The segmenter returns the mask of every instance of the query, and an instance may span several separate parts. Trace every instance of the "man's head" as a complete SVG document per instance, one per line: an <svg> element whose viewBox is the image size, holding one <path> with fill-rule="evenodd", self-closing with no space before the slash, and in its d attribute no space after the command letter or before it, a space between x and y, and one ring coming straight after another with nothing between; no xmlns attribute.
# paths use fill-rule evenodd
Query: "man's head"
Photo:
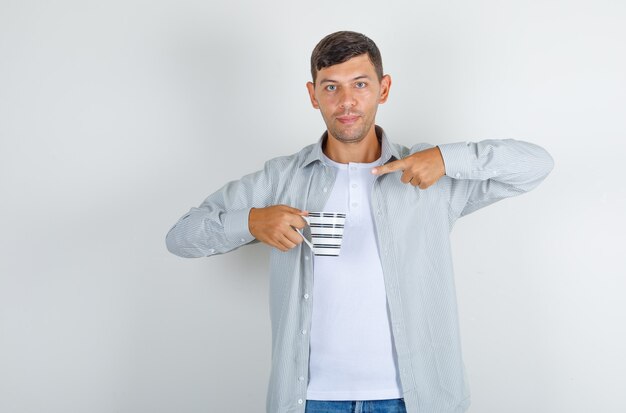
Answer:
<svg viewBox="0 0 626 413"><path fill-rule="evenodd" d="M339 31L328 35L319 42L314 49L311 56L311 71L313 83L316 82L318 70L344 62L352 58L361 55L366 54L373 65L379 81L383 78L383 68L381 55L379 50L375 43L369 38L363 34L350 31Z"/></svg>
<svg viewBox="0 0 626 413"><path fill-rule="evenodd" d="M320 110L330 136L343 143L358 143L367 137L375 139L374 125L378 105L386 101L391 83L391 77L382 73L382 62L379 50L372 40L361 34L353 32L342 31L328 35L318 43L311 56L311 67L313 82L308 82L307 87L313 107Z"/></svg>

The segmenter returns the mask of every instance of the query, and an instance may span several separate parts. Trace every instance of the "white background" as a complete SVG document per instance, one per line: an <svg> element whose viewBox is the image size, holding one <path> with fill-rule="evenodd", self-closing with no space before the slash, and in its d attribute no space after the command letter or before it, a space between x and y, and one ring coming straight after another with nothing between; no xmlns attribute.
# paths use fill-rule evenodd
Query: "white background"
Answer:
<svg viewBox="0 0 626 413"><path fill-rule="evenodd" d="M292 153L317 140L325 128L319 113L311 108L306 92L310 51L325 34L342 29L361 31L376 41L382 52L385 69L394 78L389 102L380 107L378 120L393 141L409 145L419 142L441 143L492 138L518 138L541 144L555 157L555 170L541 186L529 194L493 205L459 221L452 235L465 358L473 395L472 413L622 413L626 411L625 157L626 153L626 3L618 0L466 1L334 1L301 2L132 0L118 1L0 1L0 411L4 413L127 412L264 412L270 352L267 286L268 247L253 245L222 256L187 261L167 253L163 237L177 219L224 183L260 168L266 159Z"/></svg>

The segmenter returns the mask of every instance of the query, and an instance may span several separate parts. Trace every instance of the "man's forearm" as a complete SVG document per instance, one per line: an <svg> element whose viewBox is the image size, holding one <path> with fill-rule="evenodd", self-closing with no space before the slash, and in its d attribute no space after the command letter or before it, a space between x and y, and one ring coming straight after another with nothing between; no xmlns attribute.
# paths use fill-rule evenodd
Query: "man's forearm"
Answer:
<svg viewBox="0 0 626 413"><path fill-rule="evenodd" d="M554 163L552 158L546 150L535 144L518 140L507 139L503 140L486 140L479 142L470 142L439 145L444 161L447 175L455 179L486 180L491 179L514 186L522 192L526 192L537 186L552 170Z"/></svg>
<svg viewBox="0 0 626 413"><path fill-rule="evenodd" d="M169 251L178 256L190 258L209 256L228 252L254 240L248 229L248 216L250 208L233 211L217 213L208 209L200 207L194 208L184 216L171 228L166 237L166 244Z"/></svg>
<svg viewBox="0 0 626 413"><path fill-rule="evenodd" d="M517 140L509 139L505 140L487 140L475 143L471 142L439 145L445 163L446 175L451 178L446 189L448 191L452 217L462 216L502 199L522 194L531 190L541 183L552 170L554 163L552 158L546 150L535 144Z"/></svg>

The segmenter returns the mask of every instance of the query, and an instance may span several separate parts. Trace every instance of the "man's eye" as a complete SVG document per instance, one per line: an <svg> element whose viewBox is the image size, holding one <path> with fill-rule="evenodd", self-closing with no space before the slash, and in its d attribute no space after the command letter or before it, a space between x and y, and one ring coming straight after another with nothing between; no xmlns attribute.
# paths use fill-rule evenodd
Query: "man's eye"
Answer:
<svg viewBox="0 0 626 413"><path fill-rule="evenodd" d="M335 91L336 89L336 85L327 85L325 89L328 91Z"/></svg>
<svg viewBox="0 0 626 413"><path fill-rule="evenodd" d="M364 82L357 82L356 85L357 88L362 88L366 87L367 84Z"/></svg>

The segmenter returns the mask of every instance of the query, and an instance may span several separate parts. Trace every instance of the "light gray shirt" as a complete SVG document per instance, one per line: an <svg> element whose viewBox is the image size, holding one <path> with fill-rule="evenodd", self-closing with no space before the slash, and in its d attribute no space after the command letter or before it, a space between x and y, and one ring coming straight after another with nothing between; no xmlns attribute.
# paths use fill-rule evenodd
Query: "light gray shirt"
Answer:
<svg viewBox="0 0 626 413"><path fill-rule="evenodd" d="M456 298L449 234L458 218L501 199L521 194L535 188L553 168L552 158L543 148L530 143L514 140L487 140L476 143L468 142L439 145L447 174L426 190L402 183L399 171L377 177L370 196L393 336L403 393L408 413L462 413L469 407L469 393L462 361ZM335 180L336 168L325 164L322 154L325 133L319 141L292 155L271 159L265 163L264 169L227 184L181 218L167 234L166 243L170 252L183 257L202 257L229 252L255 240L247 228L250 208L282 204L309 211L320 211L325 205ZM309 360L309 332L311 323L313 295L313 271L311 250L304 243L286 252L272 249L270 256L270 315L272 327L272 358L267 400L267 413L303 413L305 409ZM431 147L424 143L409 148L390 142L381 128L377 126L376 131L381 144L383 162L387 163Z"/></svg>

